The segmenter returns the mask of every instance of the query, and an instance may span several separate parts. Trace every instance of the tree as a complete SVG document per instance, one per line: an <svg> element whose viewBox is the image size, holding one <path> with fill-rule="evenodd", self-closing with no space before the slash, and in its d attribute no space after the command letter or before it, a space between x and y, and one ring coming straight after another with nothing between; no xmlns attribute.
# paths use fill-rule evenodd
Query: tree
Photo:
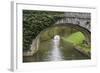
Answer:
<svg viewBox="0 0 100 73"><path fill-rule="evenodd" d="M31 44L33 39L35 39L38 34L44 29L53 25L54 25L55 22L60 19L64 17L64 13L62 12L57 12L45 11L41 11L27 10L23 10L23 50L29 50Z"/></svg>

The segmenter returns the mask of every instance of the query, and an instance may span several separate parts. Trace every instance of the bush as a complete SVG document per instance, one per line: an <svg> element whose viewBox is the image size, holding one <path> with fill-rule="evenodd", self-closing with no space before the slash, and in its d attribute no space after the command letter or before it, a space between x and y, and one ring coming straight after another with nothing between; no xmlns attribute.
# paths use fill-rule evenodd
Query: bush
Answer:
<svg viewBox="0 0 100 73"><path fill-rule="evenodd" d="M63 18L63 14L65 13L61 12L57 12L43 11L37 11L27 10L23 10L23 49L26 50L24 49L28 50L29 49L33 39L35 39L38 34L44 29L51 26L58 20L62 18Z"/></svg>

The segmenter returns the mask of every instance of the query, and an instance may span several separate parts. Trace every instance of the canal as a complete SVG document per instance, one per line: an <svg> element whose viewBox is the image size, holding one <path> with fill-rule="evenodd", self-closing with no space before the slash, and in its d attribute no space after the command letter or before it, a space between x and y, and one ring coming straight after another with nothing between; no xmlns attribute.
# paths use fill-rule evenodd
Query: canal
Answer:
<svg viewBox="0 0 100 73"><path fill-rule="evenodd" d="M88 57L87 56L83 54L78 51L72 46L71 45L70 43L66 43L66 46L63 46L62 42L61 44L62 40L61 40L59 35L55 35L53 39L46 41L45 41L41 43L40 42L39 50L32 56L24 56L23 58L23 62L36 62L51 61L58 61L73 60L82 60L85 59L83 60L88 59L90 58Z"/></svg>

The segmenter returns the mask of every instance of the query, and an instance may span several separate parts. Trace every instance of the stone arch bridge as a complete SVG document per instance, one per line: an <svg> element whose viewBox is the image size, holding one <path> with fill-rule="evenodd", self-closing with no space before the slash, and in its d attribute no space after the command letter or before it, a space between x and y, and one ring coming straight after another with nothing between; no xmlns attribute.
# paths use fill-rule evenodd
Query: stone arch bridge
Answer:
<svg viewBox="0 0 100 73"><path fill-rule="evenodd" d="M67 30L67 27L73 28L84 33L85 34L91 34L89 30L88 29L77 24L67 23L65 23L59 24L58 23L54 25L45 29L39 33L37 37L34 39L33 40L31 45L30 50L26 51L27 52L23 52L23 56L31 56L38 51L40 40L40 36L45 32L49 30L53 30L50 28L60 27L58 28L65 27ZM86 36L89 37L91 36ZM90 39L89 40L90 42Z"/></svg>

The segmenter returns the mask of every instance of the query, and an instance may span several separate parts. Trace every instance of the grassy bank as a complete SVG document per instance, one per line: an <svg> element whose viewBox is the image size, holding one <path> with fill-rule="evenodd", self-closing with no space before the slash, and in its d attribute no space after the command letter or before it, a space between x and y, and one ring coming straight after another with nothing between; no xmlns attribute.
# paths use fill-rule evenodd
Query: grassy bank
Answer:
<svg viewBox="0 0 100 73"><path fill-rule="evenodd" d="M69 43L77 49L75 50L77 50L83 53L84 54L85 54L90 57L91 52L91 48L89 43L91 42L87 42L86 38L82 32L76 32L74 33L73 33L67 37L62 37L62 41L67 42L65 43Z"/></svg>

